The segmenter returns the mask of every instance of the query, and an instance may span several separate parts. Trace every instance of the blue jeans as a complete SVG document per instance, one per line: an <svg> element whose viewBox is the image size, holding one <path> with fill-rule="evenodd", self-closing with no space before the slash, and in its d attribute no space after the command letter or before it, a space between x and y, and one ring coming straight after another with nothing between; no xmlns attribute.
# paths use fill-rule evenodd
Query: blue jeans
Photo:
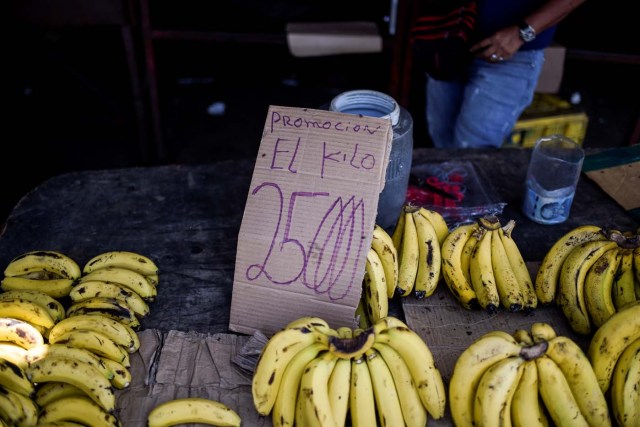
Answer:
<svg viewBox="0 0 640 427"><path fill-rule="evenodd" d="M435 148L464 148L501 147L523 110L531 104L544 60L544 50L518 51L511 59L496 63L490 63L480 59L474 60L471 66L469 78L466 82L440 81L427 77L426 110L427 126Z"/></svg>

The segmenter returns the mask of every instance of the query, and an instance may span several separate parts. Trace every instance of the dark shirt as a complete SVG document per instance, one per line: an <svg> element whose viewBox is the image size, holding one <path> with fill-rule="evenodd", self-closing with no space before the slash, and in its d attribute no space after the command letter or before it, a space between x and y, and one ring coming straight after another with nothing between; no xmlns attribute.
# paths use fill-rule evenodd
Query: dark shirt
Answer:
<svg viewBox="0 0 640 427"><path fill-rule="evenodd" d="M477 21L479 36L479 40L489 36L499 30L506 27L519 24L527 15L541 6L547 0L478 0L478 17ZM542 49L548 46L552 41L556 30L556 26L554 26L536 35L536 39L531 42L524 43L520 50Z"/></svg>

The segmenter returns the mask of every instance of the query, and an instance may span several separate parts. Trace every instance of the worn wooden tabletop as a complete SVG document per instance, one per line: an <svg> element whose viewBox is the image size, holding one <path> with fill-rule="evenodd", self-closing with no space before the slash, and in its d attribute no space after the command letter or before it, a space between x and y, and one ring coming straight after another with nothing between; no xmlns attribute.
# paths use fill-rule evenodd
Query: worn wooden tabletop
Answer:
<svg viewBox="0 0 640 427"><path fill-rule="evenodd" d="M139 252L153 258L161 268L158 297L151 307L151 314L141 322L144 329L176 330L215 333L228 331L229 315L237 239L254 164L253 158L202 165L172 165L155 167L76 172L53 177L25 195L10 214L0 237L0 265L3 269L13 257L32 250L57 250L70 256L81 265L97 254L110 250L129 250ZM569 220L559 225L541 225L533 223L521 214L519 206L530 149L455 150L415 149L413 164L467 159L487 176L497 195L506 205L502 216L518 221L514 235L527 261L539 261L555 240L575 226L588 223L634 231L638 224L596 185L583 175L580 180ZM393 314L402 316L401 309L396 303Z"/></svg>

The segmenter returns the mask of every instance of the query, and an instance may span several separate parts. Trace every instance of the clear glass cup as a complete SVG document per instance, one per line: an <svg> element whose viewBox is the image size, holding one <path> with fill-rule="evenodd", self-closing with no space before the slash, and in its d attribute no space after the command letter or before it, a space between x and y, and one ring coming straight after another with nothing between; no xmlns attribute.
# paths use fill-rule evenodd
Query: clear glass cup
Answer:
<svg viewBox="0 0 640 427"><path fill-rule="evenodd" d="M541 224L555 224L564 222L568 219L577 184L579 179L585 154L583 149L577 143L563 135L557 134L540 138L534 146L526 175L525 188L522 206L523 213L530 219Z"/></svg>

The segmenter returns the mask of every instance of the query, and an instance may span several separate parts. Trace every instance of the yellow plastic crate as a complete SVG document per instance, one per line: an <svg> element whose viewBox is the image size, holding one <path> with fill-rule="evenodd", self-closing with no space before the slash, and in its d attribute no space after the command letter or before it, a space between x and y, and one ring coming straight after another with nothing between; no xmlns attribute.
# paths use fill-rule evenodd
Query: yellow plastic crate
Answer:
<svg viewBox="0 0 640 427"><path fill-rule="evenodd" d="M509 147L521 147L528 148L533 146L540 137L556 134L561 134L582 145L587 130L588 118L584 112L575 111L568 102L552 94L536 94L533 102L523 113L505 141L504 146Z"/></svg>

